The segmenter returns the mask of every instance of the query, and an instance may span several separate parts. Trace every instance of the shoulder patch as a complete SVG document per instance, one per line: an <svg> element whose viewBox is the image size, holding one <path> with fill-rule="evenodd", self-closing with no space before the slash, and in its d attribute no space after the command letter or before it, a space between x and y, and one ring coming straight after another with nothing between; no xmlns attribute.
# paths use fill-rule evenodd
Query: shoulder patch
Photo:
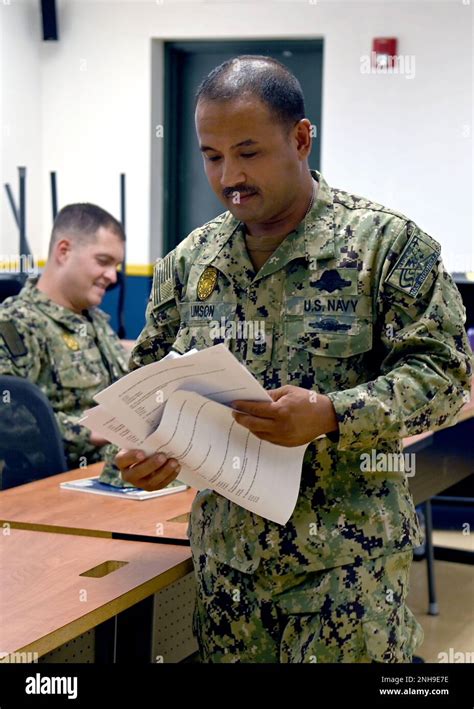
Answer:
<svg viewBox="0 0 474 709"><path fill-rule="evenodd" d="M27 350L25 346L22 338L13 324L13 323L5 321L0 321L0 335L3 339L9 352L12 357L18 357L27 354Z"/></svg>
<svg viewBox="0 0 474 709"><path fill-rule="evenodd" d="M154 267L153 290L153 304L155 307L174 299L174 282L175 252L174 250L158 261Z"/></svg>
<svg viewBox="0 0 474 709"><path fill-rule="evenodd" d="M441 249L440 244L429 236L419 232L413 224L408 224L407 232L410 237L397 262L385 281L388 284L408 295L415 298L424 284L439 256Z"/></svg>

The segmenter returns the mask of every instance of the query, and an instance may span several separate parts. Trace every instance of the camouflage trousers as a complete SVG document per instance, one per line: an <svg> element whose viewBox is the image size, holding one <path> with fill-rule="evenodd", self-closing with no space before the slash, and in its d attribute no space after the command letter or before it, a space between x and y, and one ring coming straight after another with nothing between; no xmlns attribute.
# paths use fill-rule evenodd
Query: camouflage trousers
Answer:
<svg viewBox="0 0 474 709"><path fill-rule="evenodd" d="M194 629L199 645L202 663L396 663L411 662L414 651L423 640L423 631L406 604L412 550L369 560L359 559L353 564L306 574L301 582L281 592L282 580L257 570L254 574L245 574L202 553L193 555L198 591L194 616Z"/></svg>

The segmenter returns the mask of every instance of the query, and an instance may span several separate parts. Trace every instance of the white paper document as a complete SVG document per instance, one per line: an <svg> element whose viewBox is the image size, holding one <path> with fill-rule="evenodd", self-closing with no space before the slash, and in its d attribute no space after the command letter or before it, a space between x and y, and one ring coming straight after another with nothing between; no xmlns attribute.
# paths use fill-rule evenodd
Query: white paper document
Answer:
<svg viewBox="0 0 474 709"><path fill-rule="evenodd" d="M125 449L136 448L150 455L159 451L180 461L179 481L198 489L211 489L246 509L280 524L285 524L293 512L298 496L303 458L307 446L285 447L262 441L233 419L230 404L234 400L271 401L269 394L223 344L163 360L133 371L94 397L100 405L86 412L81 423L113 443Z"/></svg>

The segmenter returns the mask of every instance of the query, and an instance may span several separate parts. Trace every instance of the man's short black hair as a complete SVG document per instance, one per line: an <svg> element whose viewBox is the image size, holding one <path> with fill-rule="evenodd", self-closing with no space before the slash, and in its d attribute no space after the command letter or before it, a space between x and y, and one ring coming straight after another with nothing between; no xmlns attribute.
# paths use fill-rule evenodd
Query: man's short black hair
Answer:
<svg viewBox="0 0 474 709"><path fill-rule="evenodd" d="M247 95L254 96L267 105L270 111L282 125L286 133L300 120L305 117L305 109L303 92L299 81L285 65L271 57L260 55L241 55L224 62L213 69L198 87L195 97L195 109L199 101L229 101Z"/></svg>
<svg viewBox="0 0 474 709"><path fill-rule="evenodd" d="M80 244L89 243L95 240L97 232L101 226L108 229L117 235L121 241L125 241L125 234L121 223L105 210L98 206L90 203L75 203L63 207L57 215L53 225L49 248L50 255L54 245L59 239L67 234Z"/></svg>

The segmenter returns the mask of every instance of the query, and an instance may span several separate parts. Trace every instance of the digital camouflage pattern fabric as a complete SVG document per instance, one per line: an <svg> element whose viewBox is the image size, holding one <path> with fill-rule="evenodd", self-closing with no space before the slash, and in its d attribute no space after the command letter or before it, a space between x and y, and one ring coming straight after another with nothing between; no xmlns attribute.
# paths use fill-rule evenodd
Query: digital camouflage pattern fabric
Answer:
<svg viewBox="0 0 474 709"><path fill-rule="evenodd" d="M379 556L363 564L360 556L353 564L307 574L304 580L290 592L281 592L280 577L265 574L259 569L253 574L245 574L202 553L193 558L200 581L200 590L194 614L194 630L198 640L203 661L215 663L276 663L296 663L411 662L414 650L422 641L423 631L406 604L412 553L408 551L388 556Z"/></svg>
<svg viewBox="0 0 474 709"><path fill-rule="evenodd" d="M92 309L81 315L56 304L35 287L37 279L31 278L18 296L9 298L0 305L0 374L26 378L40 387L52 405L63 439L69 468L74 468L83 463L80 459L83 455L89 464L103 458L107 447L97 448L89 443L90 430L77 423L86 409L96 405L93 396L127 372L127 356L118 338L108 323L108 316L98 309Z"/></svg>
<svg viewBox="0 0 474 709"><path fill-rule="evenodd" d="M299 498L292 517L284 527L253 514L208 489L198 493L192 508L189 532L195 559L205 555L210 564L223 564L245 574L257 573L279 579L281 592L289 593L307 574L406 552L423 542L404 471L361 470L362 454L401 454L401 438L455 422L456 415L468 397L472 367L470 350L464 328L465 312L456 284L442 266L439 244L403 215L376 203L330 187L318 172L311 171L319 186L316 200L303 222L289 234L256 274L245 247L244 227L229 211L194 231L155 266L154 284L147 310L147 322L131 357L132 369L160 359L172 348L181 353L223 342L268 390L290 384L327 395L334 404L340 432L319 437L308 446L304 460ZM202 597L205 579L197 573Z"/></svg>

